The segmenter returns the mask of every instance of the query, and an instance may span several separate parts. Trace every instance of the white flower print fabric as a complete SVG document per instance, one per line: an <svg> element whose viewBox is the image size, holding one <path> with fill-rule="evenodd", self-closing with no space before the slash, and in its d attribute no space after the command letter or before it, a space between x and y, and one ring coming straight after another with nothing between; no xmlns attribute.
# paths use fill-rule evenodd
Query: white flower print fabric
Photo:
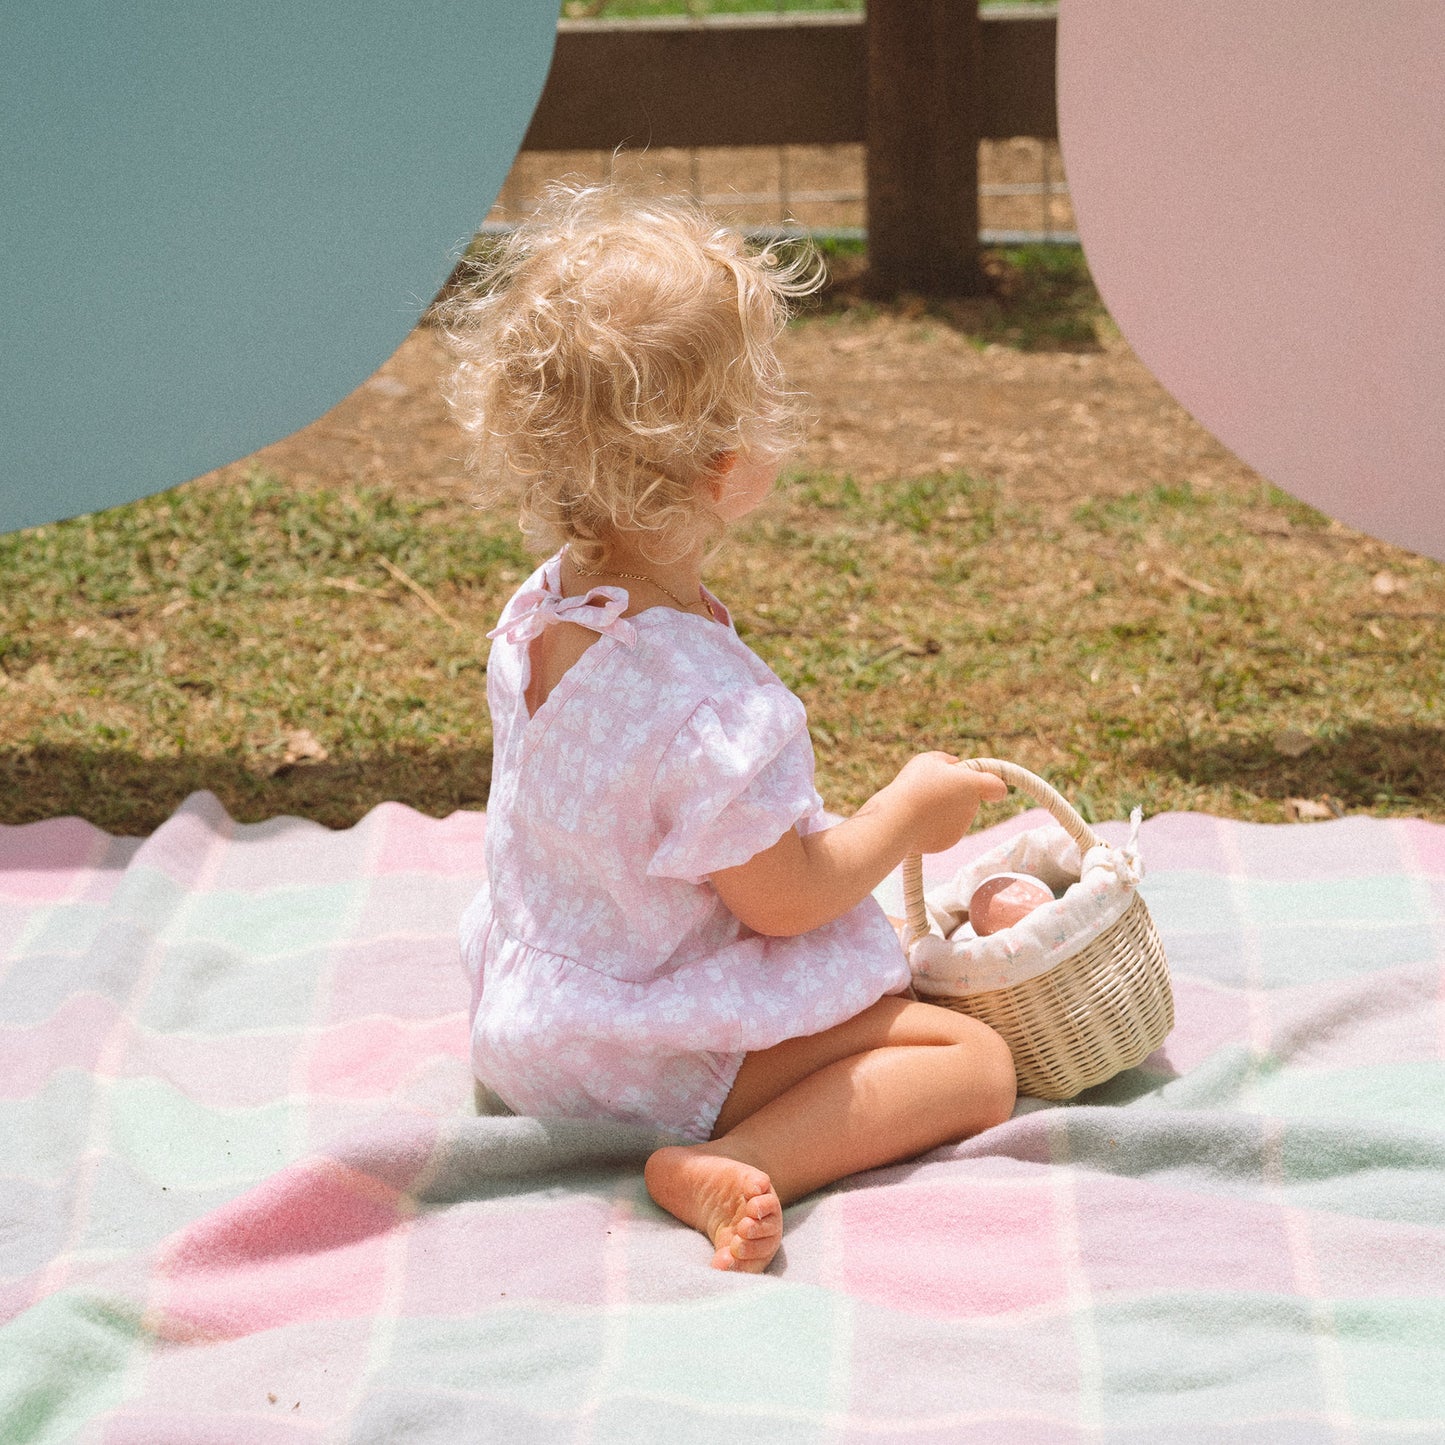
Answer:
<svg viewBox="0 0 1445 1445"><path fill-rule="evenodd" d="M471 1058L476 1076L517 1114L596 1117L642 1123L696 1140L708 1138L745 1053L830 1027L909 985L909 970L894 930L872 897L824 927L788 939L757 935L734 918L706 879L711 872L744 863L793 827L805 834L829 825L813 783L813 758L803 705L737 636L724 607L708 594L713 619L658 606L626 618L627 592L599 586L581 598L562 598L557 556L530 577L503 611L487 668L495 751L486 840L488 883L462 919L463 961L472 984ZM600 634L530 718L525 703L531 639L559 619L578 623Z"/></svg>

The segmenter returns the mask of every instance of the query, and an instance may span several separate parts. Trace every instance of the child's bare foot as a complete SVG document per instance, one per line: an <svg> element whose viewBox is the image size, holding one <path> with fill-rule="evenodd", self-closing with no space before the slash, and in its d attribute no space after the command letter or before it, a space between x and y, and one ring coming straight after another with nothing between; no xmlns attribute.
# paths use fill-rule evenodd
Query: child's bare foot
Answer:
<svg viewBox="0 0 1445 1445"><path fill-rule="evenodd" d="M762 1273L775 1254L782 1239L782 1208L766 1172L714 1152L714 1144L663 1147L650 1155L645 1168L645 1180L652 1199L682 1221L704 1233L716 1247L712 1267Z"/></svg>

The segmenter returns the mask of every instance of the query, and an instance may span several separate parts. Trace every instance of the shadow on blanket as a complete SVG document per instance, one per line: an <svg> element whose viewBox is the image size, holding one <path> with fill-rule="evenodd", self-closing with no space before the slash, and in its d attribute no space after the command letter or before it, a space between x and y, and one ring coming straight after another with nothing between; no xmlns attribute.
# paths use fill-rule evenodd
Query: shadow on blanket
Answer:
<svg viewBox="0 0 1445 1445"><path fill-rule="evenodd" d="M1010 1124L910 1164L858 1177L788 1210L785 1255L766 1277L734 1277L708 1270L705 1245L649 1203L639 1169L658 1136L617 1126L473 1116L454 922L480 878L481 814L431 819L389 803L340 834L294 820L235 825L212 797L198 794L148 840L115 840L74 819L0 829L0 1140L0 1439L127 1442L713 1440L747 1421L781 1441L859 1441L899 1433L932 1441L1417 1439L1445 1432L1445 1009L1445 827L1361 818L1288 829L1169 814L1144 824L1145 890L1174 966L1178 1027L1150 1061L1068 1107L1025 1102ZM979 833L930 870L943 874L1038 815Z"/></svg>

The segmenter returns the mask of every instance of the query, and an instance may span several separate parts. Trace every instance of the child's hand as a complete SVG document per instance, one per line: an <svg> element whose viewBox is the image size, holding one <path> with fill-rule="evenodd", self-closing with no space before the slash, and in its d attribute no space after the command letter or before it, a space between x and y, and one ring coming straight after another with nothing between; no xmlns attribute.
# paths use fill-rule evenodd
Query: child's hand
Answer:
<svg viewBox="0 0 1445 1445"><path fill-rule="evenodd" d="M890 802L902 811L911 852L930 853L943 852L955 845L968 832L981 803L1000 801L1007 795L1007 785L994 775L963 766L955 756L941 752L927 752L911 758L883 792L892 795Z"/></svg>

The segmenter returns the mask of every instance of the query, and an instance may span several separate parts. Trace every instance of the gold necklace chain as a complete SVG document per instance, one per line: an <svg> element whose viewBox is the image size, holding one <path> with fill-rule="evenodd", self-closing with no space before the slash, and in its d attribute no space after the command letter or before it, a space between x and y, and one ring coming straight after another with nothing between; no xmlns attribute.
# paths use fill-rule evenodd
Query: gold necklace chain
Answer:
<svg viewBox="0 0 1445 1445"><path fill-rule="evenodd" d="M614 577L648 582L666 595L683 611L705 604L701 595L694 603L687 603L656 579L646 575L617 570L591 570L583 568L572 558L572 565L578 575L584 577Z"/></svg>

